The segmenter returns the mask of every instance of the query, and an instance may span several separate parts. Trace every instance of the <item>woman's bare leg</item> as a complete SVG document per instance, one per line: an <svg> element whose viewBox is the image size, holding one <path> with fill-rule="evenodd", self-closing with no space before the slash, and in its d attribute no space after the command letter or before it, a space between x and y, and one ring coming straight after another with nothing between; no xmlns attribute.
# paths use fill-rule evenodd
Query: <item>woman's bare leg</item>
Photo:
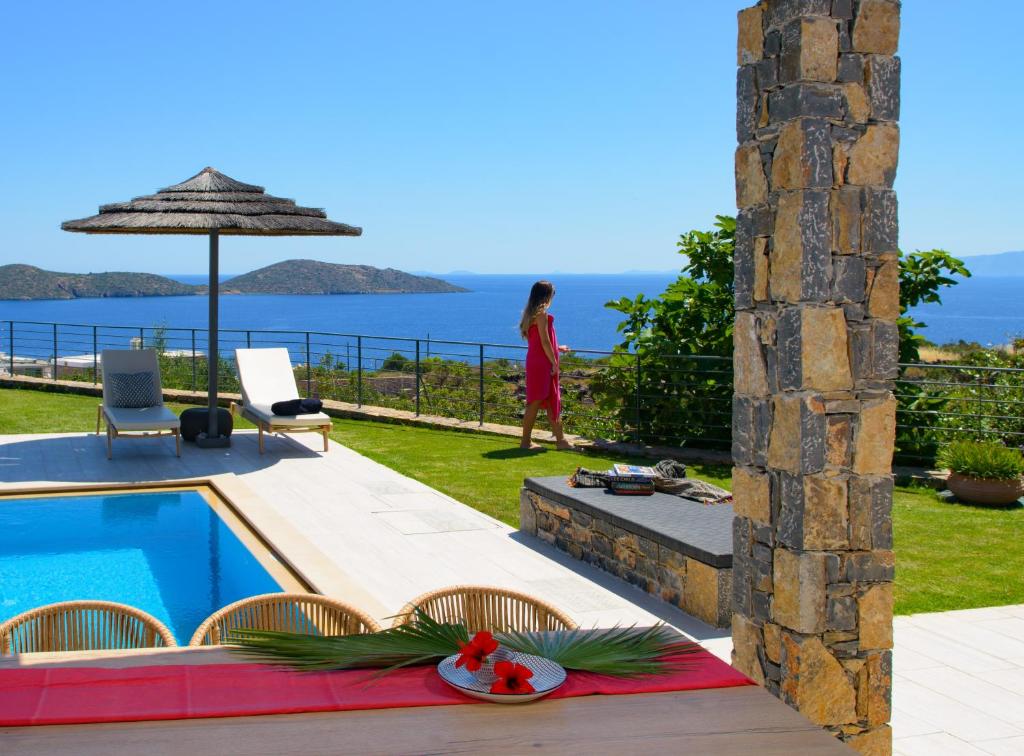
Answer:
<svg viewBox="0 0 1024 756"><path fill-rule="evenodd" d="M559 449L570 449L574 448L565 438L563 428L560 417L556 417L549 408L547 414L552 431L556 441L556 447Z"/></svg>
<svg viewBox="0 0 1024 756"><path fill-rule="evenodd" d="M523 424L521 444L521 448L532 448L533 444L531 438L534 425L542 403L538 400L527 404L523 419Z"/></svg>

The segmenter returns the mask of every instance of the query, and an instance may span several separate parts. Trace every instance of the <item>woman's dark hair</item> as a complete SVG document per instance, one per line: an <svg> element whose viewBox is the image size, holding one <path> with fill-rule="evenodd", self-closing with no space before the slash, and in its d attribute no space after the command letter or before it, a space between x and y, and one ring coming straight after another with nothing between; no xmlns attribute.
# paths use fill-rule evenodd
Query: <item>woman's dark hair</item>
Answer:
<svg viewBox="0 0 1024 756"><path fill-rule="evenodd" d="M555 286L550 282L543 279L534 283L531 289L528 301L523 311L519 327L522 338L527 339L530 326L537 314L550 304L555 294Z"/></svg>

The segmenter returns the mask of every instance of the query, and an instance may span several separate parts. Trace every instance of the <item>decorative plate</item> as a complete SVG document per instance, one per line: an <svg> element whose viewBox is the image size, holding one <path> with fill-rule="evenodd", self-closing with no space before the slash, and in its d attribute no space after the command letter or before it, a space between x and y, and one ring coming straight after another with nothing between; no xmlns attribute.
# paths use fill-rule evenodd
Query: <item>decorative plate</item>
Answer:
<svg viewBox="0 0 1024 756"><path fill-rule="evenodd" d="M528 667L533 673L530 683L535 689L533 693L517 694L490 693L490 683L481 682L471 671L454 666L459 654L447 657L438 664L438 672L444 681L466 695L486 701L505 704L524 703L538 699L558 689L566 680L566 670L558 664L542 657L512 651L511 661Z"/></svg>

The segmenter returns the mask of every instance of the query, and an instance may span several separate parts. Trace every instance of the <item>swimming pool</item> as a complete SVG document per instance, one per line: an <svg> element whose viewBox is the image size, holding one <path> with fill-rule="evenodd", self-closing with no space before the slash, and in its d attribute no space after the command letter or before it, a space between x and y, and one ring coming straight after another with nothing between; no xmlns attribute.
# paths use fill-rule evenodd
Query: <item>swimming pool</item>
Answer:
<svg viewBox="0 0 1024 756"><path fill-rule="evenodd" d="M180 644L187 644L196 627L214 611L243 597L282 590L307 590L212 491L192 488L170 490L0 498L0 621L45 604L76 599L112 600L142 609L165 623Z"/></svg>

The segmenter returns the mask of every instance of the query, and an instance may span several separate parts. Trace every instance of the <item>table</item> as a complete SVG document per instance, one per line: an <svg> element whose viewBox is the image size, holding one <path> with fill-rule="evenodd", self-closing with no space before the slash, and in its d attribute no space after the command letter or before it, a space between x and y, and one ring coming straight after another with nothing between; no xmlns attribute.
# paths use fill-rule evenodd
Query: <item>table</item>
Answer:
<svg viewBox="0 0 1024 756"><path fill-rule="evenodd" d="M467 705L152 722L0 728L0 752L7 754L73 753L82 756L118 753L175 754L319 754L524 753L587 753L600 754L650 752L750 755L841 754L852 751L758 686L619 696L593 696L543 701L521 706ZM222 648L182 648L138 651L81 652L70 654L34 654L0 659L0 669L27 665L126 668L136 666L239 663L239 659Z"/></svg>

